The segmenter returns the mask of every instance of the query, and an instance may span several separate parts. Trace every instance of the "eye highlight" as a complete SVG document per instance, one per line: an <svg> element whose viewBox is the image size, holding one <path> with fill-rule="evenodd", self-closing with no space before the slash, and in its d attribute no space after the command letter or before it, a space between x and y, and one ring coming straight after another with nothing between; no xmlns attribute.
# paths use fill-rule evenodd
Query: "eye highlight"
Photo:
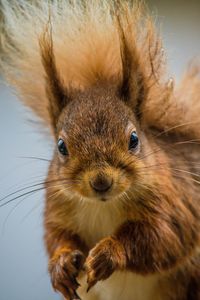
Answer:
<svg viewBox="0 0 200 300"><path fill-rule="evenodd" d="M129 144L129 150L133 150L137 148L139 143L139 141L136 131L133 131L131 134Z"/></svg>
<svg viewBox="0 0 200 300"><path fill-rule="evenodd" d="M58 141L57 145L58 147L59 152L64 156L68 155L68 151L66 146L63 140L60 138Z"/></svg>

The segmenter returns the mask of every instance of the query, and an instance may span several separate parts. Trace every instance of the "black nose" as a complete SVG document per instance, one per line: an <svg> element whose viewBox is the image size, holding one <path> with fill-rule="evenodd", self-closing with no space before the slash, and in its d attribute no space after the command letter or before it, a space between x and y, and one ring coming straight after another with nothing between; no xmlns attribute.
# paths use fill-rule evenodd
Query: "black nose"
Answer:
<svg viewBox="0 0 200 300"><path fill-rule="evenodd" d="M113 182L114 181L110 178L102 176L98 176L95 178L90 180L90 184L93 189L97 192L100 193L104 193L108 191L111 187Z"/></svg>

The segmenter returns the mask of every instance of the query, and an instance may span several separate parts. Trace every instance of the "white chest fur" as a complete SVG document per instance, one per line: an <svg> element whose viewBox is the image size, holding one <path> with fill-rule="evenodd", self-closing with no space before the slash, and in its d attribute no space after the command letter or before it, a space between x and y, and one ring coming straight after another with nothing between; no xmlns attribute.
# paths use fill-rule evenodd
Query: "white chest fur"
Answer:
<svg viewBox="0 0 200 300"><path fill-rule="evenodd" d="M158 276L151 276L143 277L130 272L115 272L110 278L104 281L97 283L89 293L86 293L85 289L86 285L86 278L83 278L81 284L82 288L80 288L79 292L82 299L87 300L163 300L163 299L159 291L158 284Z"/></svg>
<svg viewBox="0 0 200 300"><path fill-rule="evenodd" d="M98 282L96 286L87 294L85 292L86 282L82 283L83 289L79 292L83 299L88 300L160 300L157 286L158 280L158 276L146 276L146 277L137 275L131 272L115 272L110 278L102 282ZM99 241L103 238L113 233L117 227L128 219L128 212L125 212L122 204L106 203L86 203L82 202L82 207L79 202L79 210L73 217L76 232L84 239L91 248ZM83 281L87 280L84 277Z"/></svg>
<svg viewBox="0 0 200 300"><path fill-rule="evenodd" d="M100 296L100 300L109 300L113 299L118 300L158 300L157 289L157 279L155 276L151 276L145 277L134 274L130 272L115 272L107 281L99 283L96 289Z"/></svg>

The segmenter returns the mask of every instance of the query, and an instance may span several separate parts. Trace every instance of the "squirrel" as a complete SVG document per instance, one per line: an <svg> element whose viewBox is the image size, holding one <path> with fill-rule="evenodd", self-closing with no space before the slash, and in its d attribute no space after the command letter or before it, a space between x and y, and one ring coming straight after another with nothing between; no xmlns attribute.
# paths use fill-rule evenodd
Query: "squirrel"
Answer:
<svg viewBox="0 0 200 300"><path fill-rule="evenodd" d="M181 83L176 88L173 80L167 77L165 56L160 35L155 28L154 21L145 5L141 1L121 0L87 0L15 1L2 0L3 23L1 30L1 54L0 63L1 71L8 83L15 89L23 103L33 111L42 122L42 127L48 128L55 141L55 148L45 183L46 193L44 217L44 239L49 259L48 268L53 288L67 300L111 300L115 299L132 300L200 300L200 249L199 245L200 229L200 135L199 122L200 104L199 95L200 89L199 68L193 64L188 69Z"/></svg>

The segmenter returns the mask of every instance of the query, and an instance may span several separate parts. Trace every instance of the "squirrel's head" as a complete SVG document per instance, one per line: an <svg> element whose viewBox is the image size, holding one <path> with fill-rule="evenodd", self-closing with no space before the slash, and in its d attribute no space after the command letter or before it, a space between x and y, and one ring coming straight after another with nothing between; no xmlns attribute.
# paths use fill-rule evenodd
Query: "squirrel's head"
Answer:
<svg viewBox="0 0 200 300"><path fill-rule="evenodd" d="M62 112L59 118L56 135L57 141L57 148L55 154L55 162L58 167L59 178L63 179L63 190L70 193L75 193L84 198L88 198L92 199L97 198L103 201L118 197L130 189L137 189L141 183L142 169L143 163L140 158L146 146L147 142L144 135L141 131L132 111L123 101L120 97L116 95L113 88L109 86L105 87L96 87L83 92L78 92Z"/></svg>

